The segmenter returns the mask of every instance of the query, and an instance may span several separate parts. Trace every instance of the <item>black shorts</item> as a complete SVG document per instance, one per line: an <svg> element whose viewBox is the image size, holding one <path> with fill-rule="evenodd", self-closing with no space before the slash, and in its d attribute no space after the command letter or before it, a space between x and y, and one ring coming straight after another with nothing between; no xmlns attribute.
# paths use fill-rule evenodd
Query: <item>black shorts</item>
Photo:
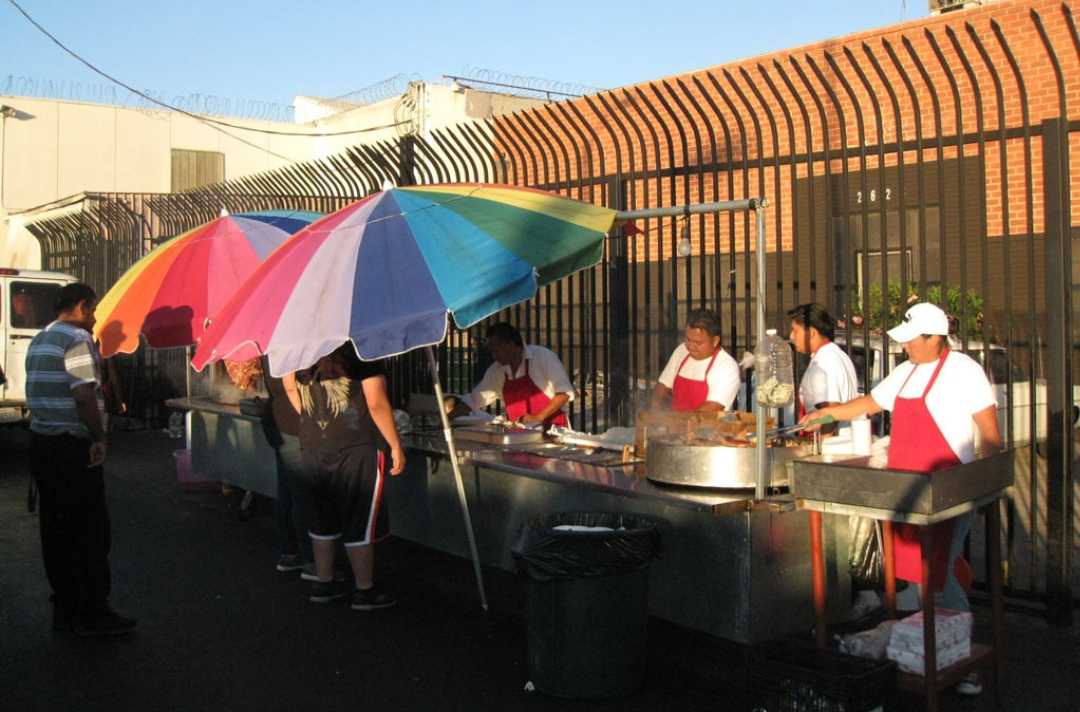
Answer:
<svg viewBox="0 0 1080 712"><path fill-rule="evenodd" d="M368 545L384 539L389 533L389 515L383 500L387 458L385 453L373 446L357 446L329 452L317 450L305 450L303 454L304 468L303 484L310 489L313 511L310 533L313 539L330 540L343 538L345 547Z"/></svg>

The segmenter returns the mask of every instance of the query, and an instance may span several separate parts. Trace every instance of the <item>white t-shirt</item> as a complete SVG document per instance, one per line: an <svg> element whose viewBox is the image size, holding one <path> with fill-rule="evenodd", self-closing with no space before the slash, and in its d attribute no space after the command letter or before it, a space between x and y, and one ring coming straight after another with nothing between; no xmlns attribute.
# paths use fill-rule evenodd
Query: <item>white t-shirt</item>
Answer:
<svg viewBox="0 0 1080 712"><path fill-rule="evenodd" d="M972 418L974 414L996 404L993 388L978 362L960 352L950 351L936 381L926 399L927 409L953 451L962 463L972 462L976 457L975 446L976 427ZM908 361L899 365L871 391L872 398L882 409L893 410L897 397L920 398L937 366L937 360L915 366Z"/></svg>
<svg viewBox="0 0 1080 712"><path fill-rule="evenodd" d="M830 342L818 348L800 382L799 392L804 407L807 412L813 411L818 404L824 402L843 403L858 397L858 384L855 368L849 356L836 343Z"/></svg>
<svg viewBox="0 0 1080 712"><path fill-rule="evenodd" d="M680 366L689 354L686 344L680 344L674 351L658 380L664 386L671 389L677 375L690 380L704 381L708 369L708 392L707 401L723 405L725 409L731 409L741 385L738 364L726 351L720 348L710 371L709 366L712 356L701 360L689 358L679 371Z"/></svg>
<svg viewBox="0 0 1080 712"><path fill-rule="evenodd" d="M512 378L519 378L525 374L527 364L529 376L536 386L550 398L560 393L568 393L571 401L576 397L572 384L561 362L553 352L541 346L526 344L524 348L524 358ZM479 410L501 399L504 384L510 373L510 367L495 362L489 367L481 380L463 400L474 410Z"/></svg>

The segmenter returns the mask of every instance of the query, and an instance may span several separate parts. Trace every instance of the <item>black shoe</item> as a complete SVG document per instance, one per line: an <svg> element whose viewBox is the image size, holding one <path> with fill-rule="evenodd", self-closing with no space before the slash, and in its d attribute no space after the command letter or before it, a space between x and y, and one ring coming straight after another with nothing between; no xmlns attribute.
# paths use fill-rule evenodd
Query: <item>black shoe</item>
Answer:
<svg viewBox="0 0 1080 712"><path fill-rule="evenodd" d="M350 606L352 610L364 611L368 611L392 607L397 603L396 599L392 596L376 587L364 590L358 589L353 592Z"/></svg>
<svg viewBox="0 0 1080 712"><path fill-rule="evenodd" d="M74 629L75 633L82 637L115 636L133 633L137 625L137 620L120 615L112 611L109 611L96 617L82 620L75 624Z"/></svg>
<svg viewBox="0 0 1080 712"><path fill-rule="evenodd" d="M346 589L337 582L333 581L316 581L312 583L309 597L309 601L313 603L326 603L346 597L348 594Z"/></svg>
<svg viewBox="0 0 1080 712"><path fill-rule="evenodd" d="M302 557L298 554L282 554L279 558L275 567L277 571L285 573L296 571L303 569L305 565Z"/></svg>

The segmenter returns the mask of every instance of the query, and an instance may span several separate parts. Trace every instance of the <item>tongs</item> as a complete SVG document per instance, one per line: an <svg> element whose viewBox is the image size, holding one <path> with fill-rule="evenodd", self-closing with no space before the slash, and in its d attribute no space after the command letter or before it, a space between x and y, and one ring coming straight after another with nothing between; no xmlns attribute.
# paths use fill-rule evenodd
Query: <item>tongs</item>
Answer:
<svg viewBox="0 0 1080 712"><path fill-rule="evenodd" d="M796 423L792 425L780 427L766 432L765 437L767 441L779 436L783 436L806 429L808 427L816 425L826 425L837 421L833 415L827 415L822 417L816 418L803 423Z"/></svg>

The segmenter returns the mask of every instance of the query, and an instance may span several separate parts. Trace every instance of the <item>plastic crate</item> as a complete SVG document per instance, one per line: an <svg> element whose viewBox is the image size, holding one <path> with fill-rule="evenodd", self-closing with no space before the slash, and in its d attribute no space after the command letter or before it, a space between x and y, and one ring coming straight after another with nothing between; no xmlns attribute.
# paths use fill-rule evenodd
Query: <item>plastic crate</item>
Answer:
<svg viewBox="0 0 1080 712"><path fill-rule="evenodd" d="M820 649L808 642L786 641L768 645L757 650L751 658L749 674L749 689L753 712L870 712L890 709L896 691L897 671L895 662L869 660Z"/></svg>

